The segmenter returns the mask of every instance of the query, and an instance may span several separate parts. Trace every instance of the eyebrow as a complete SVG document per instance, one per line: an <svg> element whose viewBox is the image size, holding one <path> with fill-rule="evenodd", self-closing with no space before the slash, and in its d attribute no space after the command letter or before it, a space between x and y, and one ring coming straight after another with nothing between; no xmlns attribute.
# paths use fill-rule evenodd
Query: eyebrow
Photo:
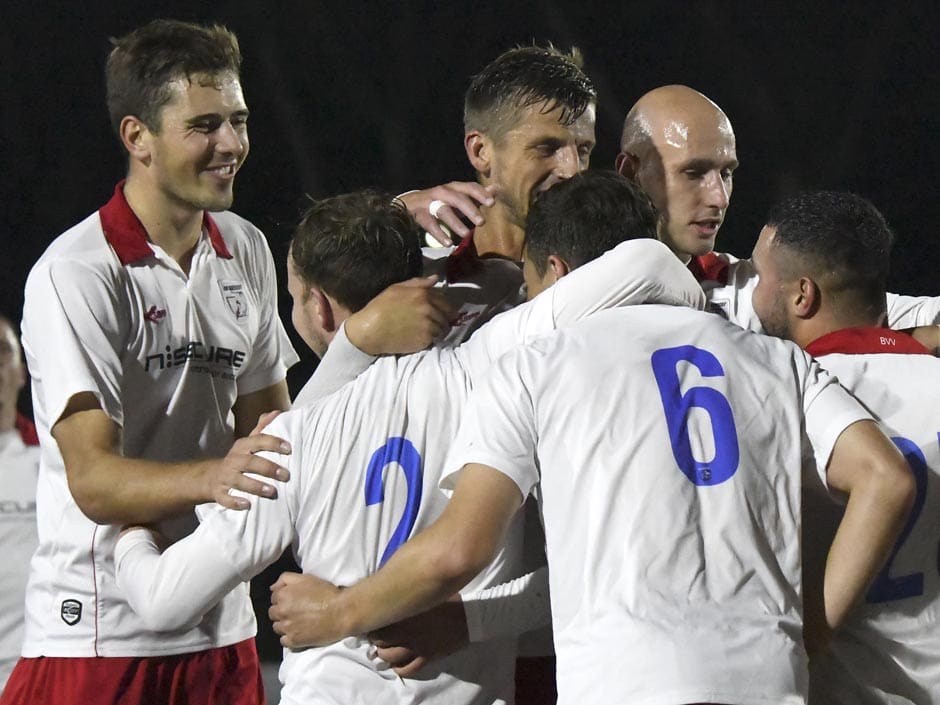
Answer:
<svg viewBox="0 0 940 705"><path fill-rule="evenodd" d="M190 125L205 121L217 120L221 121L225 119L220 113L207 113L194 116L185 121ZM250 114L248 109L241 109L232 112L230 117L246 117Z"/></svg>
<svg viewBox="0 0 940 705"><path fill-rule="evenodd" d="M739 162L735 159L722 163L717 163L716 161L707 159L692 159L685 162L680 165L680 170L693 169L699 171L708 171L714 168L723 168L735 169L739 166Z"/></svg>

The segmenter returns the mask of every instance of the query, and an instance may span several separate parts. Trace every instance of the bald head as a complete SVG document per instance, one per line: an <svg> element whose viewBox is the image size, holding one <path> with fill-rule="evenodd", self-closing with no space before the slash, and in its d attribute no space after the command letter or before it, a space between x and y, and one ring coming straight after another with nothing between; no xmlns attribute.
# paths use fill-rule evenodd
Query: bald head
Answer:
<svg viewBox="0 0 940 705"><path fill-rule="evenodd" d="M686 86L672 85L654 89L640 98L627 115L621 139L621 149L616 166L620 173L635 180L647 193L660 212L660 238L684 260L710 252L729 203L732 187L732 174L737 165L734 133L729 120L722 110L704 95Z"/></svg>

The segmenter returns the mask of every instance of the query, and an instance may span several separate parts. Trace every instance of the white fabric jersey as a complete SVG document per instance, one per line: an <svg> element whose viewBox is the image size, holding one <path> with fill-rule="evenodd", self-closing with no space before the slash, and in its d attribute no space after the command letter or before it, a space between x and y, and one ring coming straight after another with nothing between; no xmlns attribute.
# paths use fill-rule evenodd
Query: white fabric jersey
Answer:
<svg viewBox="0 0 940 705"><path fill-rule="evenodd" d="M874 415L906 456L917 483L915 504L894 553L873 583L865 599L836 634L826 657L811 662L811 700L814 704L877 705L892 703L940 704L940 565L937 558L940 527L940 414L936 401L940 395L940 361L908 336L881 329L848 329L822 337L806 348ZM841 513L831 502L814 513L808 505L804 532L808 571L821 575L835 526Z"/></svg>
<svg viewBox="0 0 940 705"><path fill-rule="evenodd" d="M1 564L0 568L0 693L19 656L23 638L23 618L25 591L30 559L37 545L36 510L36 486L39 462L39 447L25 445L16 430L0 433L0 545Z"/></svg>
<svg viewBox="0 0 940 705"><path fill-rule="evenodd" d="M833 379L795 345L742 330L716 317L676 308L644 306L599 313L569 329L552 334L497 361L471 398L447 465L452 472L442 485L450 488L464 463L483 463L509 475L525 496L540 481L546 535L560 705L588 703L803 703L807 692L806 656L803 647L799 532L801 468L825 468L835 440L848 425L868 415Z"/></svg>
<svg viewBox="0 0 940 705"><path fill-rule="evenodd" d="M114 586L112 552L120 527L96 524L83 515L71 496L61 455L50 431L72 396L83 391L95 394L103 410L122 430L122 452L125 456L167 462L225 455L233 440L233 408L236 398L280 382L296 358L278 318L275 271L263 234L246 221L228 211L204 217L204 233L195 250L188 277L165 251L149 243L144 229L127 204L120 184L109 204L55 240L33 268L26 285L22 340L32 381L34 410L42 453L37 494L40 545L31 565L23 656L146 656L190 652L234 643L254 635L255 624L246 586L240 586L197 626L157 635L147 630ZM196 517L185 517L161 526L173 539L190 532Z"/></svg>
<svg viewBox="0 0 940 705"><path fill-rule="evenodd" d="M709 306L737 325L758 332L762 332L761 323L753 308L752 297L758 282L758 273L749 259L739 259L727 253L712 253L692 259L689 267L701 284L708 298ZM888 293L887 298L887 317L889 328L904 329L919 326L940 324L940 297L920 297L902 296Z"/></svg>
<svg viewBox="0 0 940 705"><path fill-rule="evenodd" d="M382 358L356 380L328 398L279 416L267 430L292 442L292 455L275 459L289 468L293 476L288 483L278 483L278 499L255 502L248 513L217 509L207 513L197 531L159 556L141 531L123 538L117 546L117 576L131 603L155 629L192 622L229 587L258 573L292 543L301 569L340 584L354 583L377 569L386 555L411 535L436 520L447 500L437 488L443 463L471 387L500 354L537 335L605 306L657 295L677 303L704 306L704 298L696 282L666 248L653 240L624 243L607 262L597 261L578 269L543 295L494 319L458 348L437 348L410 356ZM368 646L355 639L325 648L285 653L281 674L284 702L424 702L485 703L512 701L513 640L488 641L432 665L424 678L401 681L391 672L376 672L368 658ZM518 529L506 544L502 557L465 589L471 591L509 580L518 561ZM652 285L628 283L616 263L624 258L644 263L675 283L675 296ZM177 605L179 594L186 594L186 605Z"/></svg>

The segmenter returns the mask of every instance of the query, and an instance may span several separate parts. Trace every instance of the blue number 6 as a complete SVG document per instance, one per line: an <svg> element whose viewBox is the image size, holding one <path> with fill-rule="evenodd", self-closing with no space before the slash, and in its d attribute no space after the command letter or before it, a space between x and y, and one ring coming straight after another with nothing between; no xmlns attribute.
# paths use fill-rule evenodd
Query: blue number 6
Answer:
<svg viewBox="0 0 940 705"><path fill-rule="evenodd" d="M401 544L407 540L414 526L418 513L422 496L423 476L421 456L413 444L404 437L393 437L373 453L366 471L365 484L365 505L369 506L380 503L384 500L383 470L389 463L397 463L404 473L407 485L407 497L403 514L382 555L380 565L384 564Z"/></svg>
<svg viewBox="0 0 940 705"><path fill-rule="evenodd" d="M739 446L731 408L726 398L717 390L704 386L692 387L682 394L677 368L679 362L683 361L697 367L703 377L724 376L723 368L715 356L705 350L688 345L654 351L651 362L662 401L674 457L681 471L690 481L699 486L710 486L720 484L731 478L737 470L739 462ZM688 426L689 412L692 407L700 408L709 413L716 455L710 462L700 462L693 457Z"/></svg>

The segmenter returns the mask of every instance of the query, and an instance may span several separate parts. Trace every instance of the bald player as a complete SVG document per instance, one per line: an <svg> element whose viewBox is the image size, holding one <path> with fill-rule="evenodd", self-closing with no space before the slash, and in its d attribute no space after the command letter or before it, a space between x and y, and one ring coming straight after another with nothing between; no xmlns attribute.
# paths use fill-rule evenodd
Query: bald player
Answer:
<svg viewBox="0 0 940 705"><path fill-rule="evenodd" d="M755 314L751 300L757 277L752 262L714 251L716 237L730 204L734 172L738 164L734 132L727 116L715 103L699 92L680 84L658 87L642 96L629 112L625 120L616 167L620 173L635 180L646 191L661 214L659 236L690 268L702 284L711 306L730 320L752 330L761 331L760 320ZM940 323L940 298L898 296L888 294L887 319L891 327L902 328Z"/></svg>
<svg viewBox="0 0 940 705"><path fill-rule="evenodd" d="M754 293L754 305L768 333L792 340L812 354L863 403L905 455L917 484L916 501L901 537L864 597L833 638L829 650L811 661L811 699L814 705L872 705L901 702L929 705L940 699L940 580L937 561L937 542L940 535L940 418L935 401L940 393L940 361L908 335L880 327L885 313L885 289L892 235L881 214L871 203L850 193L814 192L787 199L773 208L751 258L761 277ZM803 548L806 556L804 574L808 596L818 593L818 583L841 508L824 495L808 494Z"/></svg>

